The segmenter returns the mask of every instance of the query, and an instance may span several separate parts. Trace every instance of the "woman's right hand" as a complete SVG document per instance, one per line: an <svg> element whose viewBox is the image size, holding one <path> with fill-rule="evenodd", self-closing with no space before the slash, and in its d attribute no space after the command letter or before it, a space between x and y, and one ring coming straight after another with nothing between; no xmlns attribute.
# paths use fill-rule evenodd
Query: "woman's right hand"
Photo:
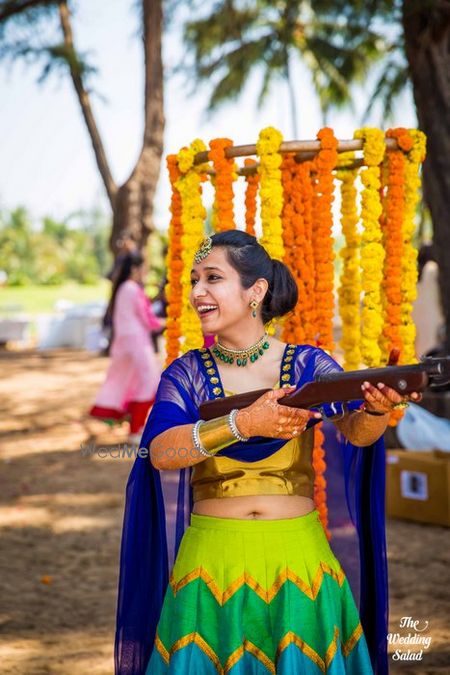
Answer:
<svg viewBox="0 0 450 675"><path fill-rule="evenodd" d="M248 437L257 436L262 436L271 438L290 439L294 438L304 431L310 418L321 419L321 414L310 410L279 405L277 401L284 396L292 393L297 388L292 386L269 391L261 396L249 406L240 409L236 415L235 421L239 431L243 435Z"/></svg>

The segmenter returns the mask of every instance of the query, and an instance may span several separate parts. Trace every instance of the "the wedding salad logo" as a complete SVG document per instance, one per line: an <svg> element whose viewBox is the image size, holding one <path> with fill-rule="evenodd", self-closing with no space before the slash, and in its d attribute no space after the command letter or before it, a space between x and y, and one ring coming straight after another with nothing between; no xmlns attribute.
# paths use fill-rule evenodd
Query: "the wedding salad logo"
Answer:
<svg viewBox="0 0 450 675"><path fill-rule="evenodd" d="M387 633L388 644L393 646L394 650L391 654L391 658L395 661L422 661L425 652L429 649L432 639L426 632L429 626L429 622L416 619L410 616L405 616L400 619L399 626L404 632Z"/></svg>

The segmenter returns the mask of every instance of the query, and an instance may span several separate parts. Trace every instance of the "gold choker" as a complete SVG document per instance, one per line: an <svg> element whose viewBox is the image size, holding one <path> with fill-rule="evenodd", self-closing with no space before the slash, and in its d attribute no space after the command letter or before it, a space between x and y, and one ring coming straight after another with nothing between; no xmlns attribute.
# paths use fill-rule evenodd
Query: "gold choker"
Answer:
<svg viewBox="0 0 450 675"><path fill-rule="evenodd" d="M245 349L237 350L224 347L220 342L216 342L211 349L214 355L224 362L232 364L236 361L237 366L244 366L247 364L248 360L253 363L260 357L264 355L265 351L269 348L270 344L267 339L269 334L265 333L264 334L258 341L258 342Z"/></svg>

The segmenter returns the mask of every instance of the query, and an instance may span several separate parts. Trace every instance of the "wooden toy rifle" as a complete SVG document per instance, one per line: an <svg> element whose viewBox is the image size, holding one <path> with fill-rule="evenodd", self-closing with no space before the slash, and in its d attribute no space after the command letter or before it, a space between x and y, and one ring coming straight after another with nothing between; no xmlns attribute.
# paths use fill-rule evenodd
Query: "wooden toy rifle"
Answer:
<svg viewBox="0 0 450 675"><path fill-rule="evenodd" d="M341 372L319 375L315 381L307 383L291 394L278 400L278 404L305 409L312 408L319 408L324 404L330 404L337 401L344 402L363 399L361 386L365 380L375 386L380 382L402 394L407 395L413 392L420 392L429 387L440 386L450 382L450 355L442 358L425 358L419 364L365 369L354 371ZM228 414L233 409L240 409L248 406L270 389L265 388L214 400L201 404L199 410L201 419L205 421Z"/></svg>

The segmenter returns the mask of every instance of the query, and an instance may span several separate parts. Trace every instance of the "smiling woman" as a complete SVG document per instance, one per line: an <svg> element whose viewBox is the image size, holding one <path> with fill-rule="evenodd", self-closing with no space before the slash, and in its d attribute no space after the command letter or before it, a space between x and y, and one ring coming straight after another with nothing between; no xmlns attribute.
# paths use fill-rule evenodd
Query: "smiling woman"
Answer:
<svg viewBox="0 0 450 675"><path fill-rule="evenodd" d="M271 257L252 235L237 230L218 233L203 241L192 266L190 302L199 316L204 333L217 336L213 347L189 350L164 371L141 444L150 448L151 464L136 463L129 481L124 530L117 633L116 664L118 673L175 673L182 675L228 671L264 673L318 672L333 668L339 673L372 674L371 656L375 663L386 621L384 544L374 529L369 533L374 549L368 550L363 589L373 655L369 656L367 641L345 572L330 547L314 501L313 426L326 414L352 442L370 446L383 434L391 407L403 397L391 389L364 388L360 394L366 405L362 414L354 412L362 401L347 405L337 402L320 412L277 405L279 399L321 374L343 370L329 355L315 346L286 344L265 332L265 324L273 318L286 315L297 306L297 287L287 266ZM247 407L204 423L199 417L199 406L207 400L261 388L271 390ZM160 470L178 471L179 483L175 540L176 560L168 580L167 517L171 513ZM371 448L366 450L373 461L382 455ZM367 584L377 589L368 596Z"/></svg>

